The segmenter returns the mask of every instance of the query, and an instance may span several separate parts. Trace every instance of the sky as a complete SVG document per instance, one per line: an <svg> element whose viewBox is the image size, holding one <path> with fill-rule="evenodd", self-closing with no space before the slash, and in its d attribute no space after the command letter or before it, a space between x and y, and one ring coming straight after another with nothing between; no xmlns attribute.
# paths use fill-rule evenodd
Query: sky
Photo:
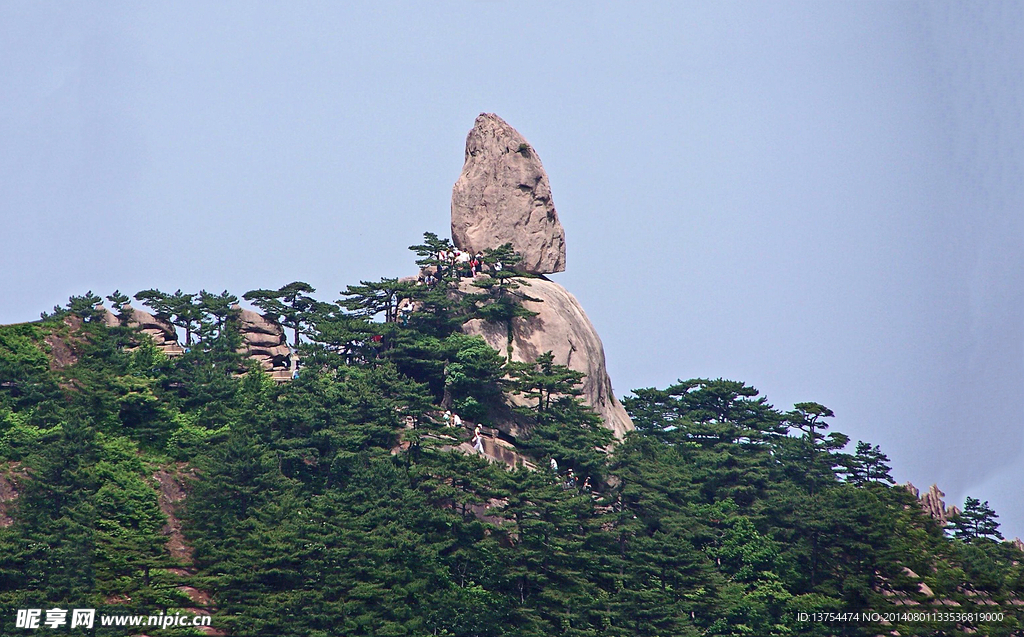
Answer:
<svg viewBox="0 0 1024 637"><path fill-rule="evenodd" d="M524 135L544 161L567 242L567 271L550 277L576 294L602 338L616 394L699 376L746 381L784 411L802 400L822 403L834 410L833 429L882 447L898 480L941 487L952 505L970 496L991 502L1008 537L1024 536L1024 52L1024 3L477 2L403 3L98 3L0 2L0 323L28 321L74 294L147 289L244 292L304 280L330 301L349 283L413 272L411 246L427 231L448 234L451 188L462 167L465 136L479 112L496 112Z"/></svg>

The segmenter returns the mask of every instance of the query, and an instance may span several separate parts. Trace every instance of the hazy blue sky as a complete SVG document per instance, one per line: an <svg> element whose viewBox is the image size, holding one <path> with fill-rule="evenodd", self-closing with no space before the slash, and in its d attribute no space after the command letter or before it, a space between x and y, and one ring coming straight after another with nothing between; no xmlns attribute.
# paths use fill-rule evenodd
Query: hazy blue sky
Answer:
<svg viewBox="0 0 1024 637"><path fill-rule="evenodd" d="M893 459L895 476L924 488L937 481L953 503L970 494L993 503L1009 535L1024 535L1024 249L1024 3L575 3L423 2L355 8L338 3L173 3L4 3L0 15L0 322L28 321L73 294L149 288L242 292L306 279L330 301L350 282L413 271L408 247L426 230L448 233L450 189L462 166L464 138L478 112L497 112L531 141L545 163L567 239L567 272L552 277L578 296L602 336L616 393L696 376L733 378L753 384L781 409L809 399L832 407L839 431L880 445Z"/></svg>

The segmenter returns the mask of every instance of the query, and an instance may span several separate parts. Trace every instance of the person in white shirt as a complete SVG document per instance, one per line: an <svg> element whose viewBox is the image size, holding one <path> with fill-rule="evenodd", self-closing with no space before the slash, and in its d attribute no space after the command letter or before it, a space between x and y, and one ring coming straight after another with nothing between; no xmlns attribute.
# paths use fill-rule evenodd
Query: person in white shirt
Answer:
<svg viewBox="0 0 1024 637"><path fill-rule="evenodd" d="M482 454L484 453L484 449L482 443L482 438L481 429L480 425L477 425L474 431L474 436L473 440L474 444L474 450Z"/></svg>

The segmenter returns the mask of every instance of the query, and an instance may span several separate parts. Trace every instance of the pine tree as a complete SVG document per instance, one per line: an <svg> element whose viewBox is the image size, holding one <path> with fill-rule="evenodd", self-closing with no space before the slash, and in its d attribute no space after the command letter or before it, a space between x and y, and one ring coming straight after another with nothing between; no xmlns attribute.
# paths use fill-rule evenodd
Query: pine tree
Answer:
<svg viewBox="0 0 1024 637"><path fill-rule="evenodd" d="M890 474L889 458L886 454L882 453L878 445L873 446L866 442L858 441L855 453L851 460L850 468L848 470L848 479L852 484L861 485L872 483L887 483L891 485L895 483Z"/></svg>
<svg viewBox="0 0 1024 637"><path fill-rule="evenodd" d="M266 318L293 330L293 346L298 348L300 344L300 336L304 328L309 325L311 317L319 307L320 302L308 295L315 293L315 288L305 282L297 281L288 284L276 290L264 289L251 290L243 295L244 299L249 301L262 310Z"/></svg>
<svg viewBox="0 0 1024 637"><path fill-rule="evenodd" d="M199 296L199 302L200 310L203 316L201 320L202 326L203 338L219 336L223 334L227 324L240 313L237 308L238 298L225 290L219 294L213 294L201 289Z"/></svg>
<svg viewBox="0 0 1024 637"><path fill-rule="evenodd" d="M655 439L679 448L698 473L695 478L707 503L729 498L741 506L748 506L769 489L772 482L773 447L781 441L785 432L784 419L757 390L742 383L720 379L693 379L680 382L664 390L646 389L634 391L635 397L627 398L624 402L639 430Z"/></svg>
<svg viewBox="0 0 1024 637"><path fill-rule="evenodd" d="M803 468L803 482L808 491L812 494L835 483L838 470L850 464L848 458L838 452L848 444L849 438L843 434L836 432L827 435L823 433L830 425L823 419L835 416L832 410L818 403L810 402L794 404L794 409L786 414L786 424L805 433L801 438L785 440L788 451L787 455L790 460Z"/></svg>
<svg viewBox="0 0 1024 637"><path fill-rule="evenodd" d="M452 264L446 256L454 251L454 246L450 239L438 237L434 232L424 232L424 244L413 245L408 248L419 257L415 263L437 278L439 282L445 285L458 281L459 277Z"/></svg>
<svg viewBox="0 0 1024 637"><path fill-rule="evenodd" d="M375 356L375 352L371 346L372 338L377 332L377 328L363 317L342 312L337 306L320 302L311 318L307 333L308 342L300 345L299 350L307 366L322 366L335 371L343 366L369 363Z"/></svg>
<svg viewBox="0 0 1024 637"><path fill-rule="evenodd" d="M105 298L111 303L111 308L123 326L131 317L129 314L128 305L130 300L128 296L122 293L118 290L116 290Z"/></svg>
<svg viewBox="0 0 1024 637"><path fill-rule="evenodd" d="M359 286L348 286L346 290L340 293L346 298L339 301L338 304L359 316L368 319L383 315L384 323L397 323L399 310L413 298L416 284L408 281L401 281L396 278L384 278L377 282L361 281Z"/></svg>
<svg viewBox="0 0 1024 637"><path fill-rule="evenodd" d="M553 398L560 396L578 397L583 393L579 386L585 375L581 372L554 363L553 353L549 351L539 355L533 362L512 362L507 365L510 382L510 389L514 393L537 402L530 412L539 422L544 424L549 418Z"/></svg>
<svg viewBox="0 0 1024 637"><path fill-rule="evenodd" d="M193 343L193 334L199 330L202 324L203 312L196 295L184 293L179 289L172 294L167 294L155 289L139 291L134 297L153 309L157 317L167 321L185 332L185 347L191 347Z"/></svg>
<svg viewBox="0 0 1024 637"><path fill-rule="evenodd" d="M101 319L103 313L97 308L103 299L96 295L90 290L85 295L79 296L71 296L64 311L54 308L55 313L60 313L64 312L72 314L81 318L86 322L97 321Z"/></svg>
<svg viewBox="0 0 1024 637"><path fill-rule="evenodd" d="M513 322L515 318L527 318L538 314L522 306L523 301L542 302L542 300L528 295L521 289L530 285L525 279L534 276L509 269L496 269L498 264L507 264L518 263L521 259L509 242L497 248L485 250L483 256L483 263L491 266L490 276L474 279L472 286L482 289L483 293L466 295L465 301L470 306L472 318L479 318L492 323L504 324L506 328L506 360L511 362L514 333Z"/></svg>
<svg viewBox="0 0 1024 637"><path fill-rule="evenodd" d="M982 502L977 498L967 497L962 511L951 519L947 526L952 533L954 537L968 544L986 540L1003 539L1002 534L998 531L999 523L995 520L999 517L989 505L988 501Z"/></svg>

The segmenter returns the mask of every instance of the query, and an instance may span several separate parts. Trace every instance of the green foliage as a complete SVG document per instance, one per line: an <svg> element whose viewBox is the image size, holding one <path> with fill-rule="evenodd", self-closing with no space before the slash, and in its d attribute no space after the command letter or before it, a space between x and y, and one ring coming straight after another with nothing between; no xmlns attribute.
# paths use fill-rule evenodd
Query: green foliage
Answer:
<svg viewBox="0 0 1024 637"><path fill-rule="evenodd" d="M543 423L551 418L552 400L562 396L578 396L583 392L578 387L584 377L583 373L554 363L553 353L549 351L539 355L535 361L520 363L510 363L508 367L512 392L536 402L532 410L528 412L535 416L538 422Z"/></svg>
<svg viewBox="0 0 1024 637"><path fill-rule="evenodd" d="M51 327L48 331L38 325L23 324L2 327L0 333L0 404L6 404L12 407L32 405L44 401L54 399L59 391L53 375L49 368L50 359L44 339L47 332L57 328Z"/></svg>
<svg viewBox="0 0 1024 637"><path fill-rule="evenodd" d="M482 319L486 321L505 325L507 333L506 360L510 362L512 357L513 323L514 318L526 318L538 314L527 309L522 305L523 301L541 302L541 300L527 295L521 289L530 285L526 280L534 275L517 272L507 267L522 260L520 255L514 251L509 242L497 248L485 250L482 259L483 263L491 268L489 276L474 280L472 286L482 289L482 293L466 295L465 300L470 308L472 317Z"/></svg>
<svg viewBox="0 0 1024 637"><path fill-rule="evenodd" d="M72 295L69 299L65 307L55 306L51 314L42 313L41 318L45 320L56 318L63 318L69 315L75 316L86 322L96 321L102 319L102 311L96 307L103 301L100 297L89 290L85 295L78 296Z"/></svg>
<svg viewBox="0 0 1024 637"><path fill-rule="evenodd" d="M228 433L230 426L226 425L216 429L209 429L198 424L198 414L182 414L178 413L174 421L175 427L167 439L166 451L174 459L180 461L186 461L199 456L212 444L222 438Z"/></svg>
<svg viewBox="0 0 1024 637"><path fill-rule="evenodd" d="M975 498L967 497L962 511L951 519L948 526L954 537L968 544L987 540L1004 539L998 530L999 524L995 520L999 517L990 507L987 501L983 502Z"/></svg>
<svg viewBox="0 0 1024 637"><path fill-rule="evenodd" d="M887 456L864 441L845 454L846 435L829 431L832 411L809 401L782 413L745 383L695 378L661 389L640 389L624 401L637 429L618 442L580 398L581 373L556 364L551 352L520 364L457 328L471 317L510 323L523 312L523 276L503 267L519 259L507 245L485 255L491 271L468 295L443 256L452 244L429 233L415 250L423 267L441 269L438 283L417 285L390 279L348 287L339 305L316 301L307 283L251 292L245 296L293 330L304 365L298 378L281 385L241 357L233 294L141 292L138 297L185 332L190 351L172 359L127 327L68 318L96 306L91 292L42 323L0 327L0 477L19 492L2 510L14 523L0 527L0 612L62 605L145 613L188 606L178 587L186 583L214 596L214 625L237 635L663 636L668 635L929 635L954 632L949 623L825 624L798 621L800 611L875 612L904 608L934 609L938 598L1008 613L1004 623L954 627L992 635L1020 633L1022 617L1014 602L1024 596L1024 554L1001 538L989 504L970 499L946 536L905 489L893 487ZM515 448L540 469L512 468L455 450L468 435L438 421L448 407L473 424L503 425L515 418ZM184 482L188 496L176 511L194 555L189 565L170 558L157 478ZM51 352L64 345L75 355L61 365L51 364ZM107 299L119 314L128 299L117 291Z"/></svg>
<svg viewBox="0 0 1024 637"><path fill-rule="evenodd" d="M155 289L139 291L134 298L144 302L155 311L156 316L167 321L176 327L181 328L185 333L184 345L189 348L193 343L193 336L202 326L204 310L198 294L183 293L180 289L172 294L167 294Z"/></svg>
<svg viewBox="0 0 1024 637"><path fill-rule="evenodd" d="M452 270L450 262L444 256L453 251L454 246L449 238L439 238L435 233L427 232L424 235L424 243L408 247L417 255L416 264L435 274L440 281L449 282L458 279L457 274Z"/></svg>
<svg viewBox="0 0 1024 637"><path fill-rule="evenodd" d="M396 278L384 278L379 283L362 281L359 286L348 286L347 290L341 293L346 298L337 303L352 312L357 316L369 319L382 315L386 323L395 323L398 319L399 308L405 303L411 300L416 287L414 283L400 281Z"/></svg>
<svg viewBox="0 0 1024 637"><path fill-rule="evenodd" d="M228 323L238 315L237 304L239 299L226 290L219 294L213 294L201 289L199 296L199 304L203 311L204 315L202 319L200 328L204 339L222 335Z"/></svg>
<svg viewBox="0 0 1024 637"><path fill-rule="evenodd" d="M111 302L112 309L117 312L121 311L123 307L129 304L130 298L116 289L112 294L108 295L106 299Z"/></svg>
<svg viewBox="0 0 1024 637"><path fill-rule="evenodd" d="M486 405L502 401L505 370L501 356L480 337L455 333L439 343L438 358L442 357L446 364L442 372L444 382L445 394L458 405L461 413L476 421L487 420ZM470 413L470 409L477 411L476 415Z"/></svg>
<svg viewBox="0 0 1024 637"><path fill-rule="evenodd" d="M28 423L28 415L24 412L13 413L9 411L0 414L0 428L3 432L0 436L0 458L11 461L22 461L47 435L52 433L52 429L44 429Z"/></svg>
<svg viewBox="0 0 1024 637"><path fill-rule="evenodd" d="M895 483L890 474L891 468L888 464L889 460L886 454L882 453L878 445L871 446L868 442L858 441L855 454L850 460L850 466L848 470L850 482L861 486L869 482L884 482L890 484Z"/></svg>
<svg viewBox="0 0 1024 637"><path fill-rule="evenodd" d="M108 594L127 594L144 604L164 599L151 577L153 571L175 565L164 549L165 538L159 532L165 520L134 444L126 438L99 436L86 420L70 419L60 427L44 433L22 460L28 477L17 500L14 525L0 532L0 606L43 600L54 603L89 603L100 605Z"/></svg>
<svg viewBox="0 0 1024 637"><path fill-rule="evenodd" d="M263 311L265 316L271 321L280 323L293 330L293 345L297 348L300 344L300 336L303 330L310 324L321 309L321 304L309 295L315 292L315 288L304 282L295 281L276 290L264 289L253 290L244 294L243 298L251 302Z"/></svg>
<svg viewBox="0 0 1024 637"><path fill-rule="evenodd" d="M100 297L90 291L82 296L74 296L70 297L67 307L67 311L72 314L81 318L87 322L100 319L102 314L96 307L103 301Z"/></svg>

